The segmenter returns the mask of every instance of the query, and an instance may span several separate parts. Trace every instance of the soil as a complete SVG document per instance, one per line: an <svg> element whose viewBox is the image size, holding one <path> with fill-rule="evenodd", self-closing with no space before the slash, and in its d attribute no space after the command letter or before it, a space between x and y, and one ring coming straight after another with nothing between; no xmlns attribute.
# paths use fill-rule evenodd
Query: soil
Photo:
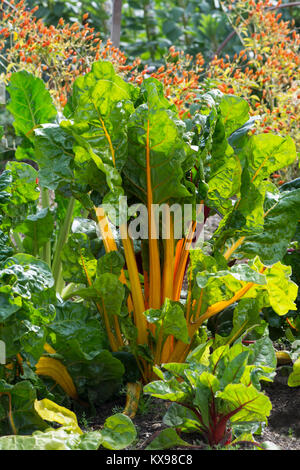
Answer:
<svg viewBox="0 0 300 470"><path fill-rule="evenodd" d="M287 385L287 377L279 370L273 383L265 383L263 387L264 392L268 395L272 403L272 410L269 419L268 426L264 428L260 436L255 436L256 442L268 442L271 450L274 444L278 450L300 450L300 387L296 387L292 388ZM170 403L166 401L153 398L143 397L140 404L139 410L133 421L137 429L138 437L131 450L144 450L152 440L165 426L162 421L162 419ZM112 414L118 412L123 412L125 401L125 396L119 396L114 401L105 403L97 409L97 415L89 421L89 429L97 430L101 428L106 418ZM192 436L188 439L185 434L184 439L198 445L200 449L211 450L205 443L201 444L201 436ZM249 445L244 447L249 450Z"/></svg>

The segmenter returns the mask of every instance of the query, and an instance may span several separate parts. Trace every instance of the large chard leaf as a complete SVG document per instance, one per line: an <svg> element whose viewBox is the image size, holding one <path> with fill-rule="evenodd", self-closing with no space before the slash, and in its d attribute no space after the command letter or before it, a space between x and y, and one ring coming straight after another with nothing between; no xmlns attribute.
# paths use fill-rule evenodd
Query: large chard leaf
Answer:
<svg viewBox="0 0 300 470"><path fill-rule="evenodd" d="M74 157L73 149L74 139L57 124L46 124L35 130L35 138L34 142L35 148L35 159L39 166L39 181L42 186L54 190L62 183L70 182L74 178L72 169L74 165L73 163Z"/></svg>
<svg viewBox="0 0 300 470"><path fill-rule="evenodd" d="M15 228L15 230L25 235L25 239L23 241L23 245L27 252L37 255L40 248L44 246L51 237L54 226L54 219L52 214L48 208L39 210L36 214L26 216L28 217L25 220Z"/></svg>
<svg viewBox="0 0 300 470"><path fill-rule="evenodd" d="M289 165L295 161L296 157L296 149L293 140L289 137L284 138L278 135L269 134L263 133L265 134L254 135L249 139L247 144L243 151L248 162L250 175L253 182L257 185L265 178L269 176L271 173Z"/></svg>
<svg viewBox="0 0 300 470"><path fill-rule="evenodd" d="M234 131L240 128L248 121L249 117L249 105L247 101L242 98L232 95L224 95L220 101L219 106L225 129L225 134L227 139Z"/></svg>
<svg viewBox="0 0 300 470"><path fill-rule="evenodd" d="M11 75L10 82L8 89L11 99L11 100L7 108L13 115L15 120L14 125L17 135L23 135L30 139L33 139L33 130L41 124L50 122L55 119L57 113L52 101L50 94L42 80L25 71L19 71Z"/></svg>
<svg viewBox="0 0 300 470"><path fill-rule="evenodd" d="M243 422L258 420L256 421L265 421L269 415L272 408L272 405L269 398L265 395L257 390L253 385L247 386L243 384L228 384L223 391L217 392L217 397L222 400L224 400L223 404L224 408L223 407L224 412L231 414L231 421L235 423L240 421Z"/></svg>
<svg viewBox="0 0 300 470"><path fill-rule="evenodd" d="M81 233L74 233L69 236L68 240L63 249L61 254L63 278L67 282L73 282L77 283L88 284L89 280L92 281L96 274L97 262L92 252L91 242L87 234Z"/></svg>
<svg viewBox="0 0 300 470"><path fill-rule="evenodd" d="M56 318L47 327L49 333L51 333L51 342L59 358L62 358L73 380L79 395L95 404L104 401L116 391L121 384L124 372L124 367L121 361L107 350L108 346L107 338L102 326L100 320L94 317L90 309L83 305L68 301L56 307Z"/></svg>
<svg viewBox="0 0 300 470"><path fill-rule="evenodd" d="M124 165L127 158L127 123L129 116L134 110L133 104L139 93L138 89L122 80L115 72L111 62L99 62L93 64L91 72L78 78L74 83L72 96L65 110L66 115L73 121L60 124L75 138L76 143L74 147L75 159L80 167L84 161L85 166L92 165L102 173L102 186L106 179L108 187L106 192L111 191L111 195L107 197L115 202L122 193L120 171ZM101 179L95 189L101 191ZM89 171L88 178L94 179L93 173Z"/></svg>
<svg viewBox="0 0 300 470"><path fill-rule="evenodd" d="M295 144L290 137L284 138L276 135L266 134L252 135L246 142L238 156L243 166L240 193L232 209L225 216L215 234L215 248L217 249L221 247L226 239L232 237L253 235L262 232L262 238L266 237L266 244L270 244L268 239L270 235L264 228L265 219L268 214L264 209L265 194L267 185L264 179L268 177L271 173L291 164L296 158ZM275 224L278 232L278 221L269 224L268 230L273 230ZM288 218L291 213L289 210L283 218ZM294 221L290 230L292 231L294 227ZM289 237L286 233L284 240ZM291 207L293 205L290 200Z"/></svg>
<svg viewBox="0 0 300 470"><path fill-rule="evenodd" d="M28 381L21 381L14 385L7 384L4 380L0 380L0 431L1 435L14 433L25 434L30 434L34 431L38 430L42 430L47 427L45 422L39 417L34 408L34 403L36 399L36 392L32 384ZM11 415L10 412L10 406L11 408Z"/></svg>
<svg viewBox="0 0 300 470"><path fill-rule="evenodd" d="M160 99L159 92L155 81L145 81L144 86L147 92L146 96L147 102L139 106L131 116L128 123L128 137L129 141L128 158L124 170L128 191L145 204L160 204L175 199L179 199L190 195L183 183L183 176L182 166L189 153L189 148L183 139L182 132L175 115L169 110L165 108L166 104Z"/></svg>
<svg viewBox="0 0 300 470"><path fill-rule="evenodd" d="M264 221L264 229L262 233L252 235L248 236L240 248L237 252L241 253L248 257L252 257L258 255L263 262L270 265L275 263L281 260L285 254L289 243L292 239L296 231L297 225L300 218L300 188L296 189L292 189L276 193L266 193Z"/></svg>

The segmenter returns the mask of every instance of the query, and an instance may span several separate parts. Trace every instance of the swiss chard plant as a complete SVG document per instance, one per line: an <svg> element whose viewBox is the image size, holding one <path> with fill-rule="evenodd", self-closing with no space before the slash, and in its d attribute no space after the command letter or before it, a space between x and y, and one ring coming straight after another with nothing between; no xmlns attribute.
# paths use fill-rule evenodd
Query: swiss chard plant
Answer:
<svg viewBox="0 0 300 470"><path fill-rule="evenodd" d="M98 450L99 446L111 450L118 450L123 449L133 443L136 437L136 430L130 418L120 413L118 413L107 418L101 430L83 432L80 428L75 414L67 408L60 406L48 399L34 401L31 412L37 422L38 420L40 429L43 422L44 430L39 430L30 435L9 435L0 437L0 450ZM46 422L54 423L56 427L50 427Z"/></svg>
<svg viewBox="0 0 300 470"><path fill-rule="evenodd" d="M259 312L270 306L279 317L296 310L297 285L291 280L291 268L281 262L295 233L300 213L300 188L294 187L291 191L279 192L269 179L270 174L292 163L296 158L295 146L291 138L268 134L253 135L249 132L256 122L249 117L249 107L244 99L214 91L198 96L189 119L181 121L175 107L164 97L162 85L155 79L146 79L139 88L117 76L110 62L94 63L91 72L77 78L63 115L56 113L49 96L39 80L24 72L13 74L8 90L11 98L9 109L13 115L16 133L23 139L15 157L32 159L38 166L38 172L31 168L32 179L38 178L42 208L17 222L17 216L4 206L5 219L11 224L3 235L14 241L4 251L13 247L43 261L51 269L55 291L68 307L59 307L47 338L48 355L54 360L57 352L66 357L96 361L100 369L103 360L96 342L85 352L85 332L77 328L81 313L72 315L71 330L61 323L58 310L68 317L68 311L80 306L89 306L94 310L93 325L102 324L114 360L133 357L140 375L132 374L129 380L133 382L139 378L145 384L156 378L153 365L184 361L193 348L206 340L206 322L233 306L235 310L233 326L227 337L215 336L214 347L233 344L237 338L254 329L258 338L267 330ZM199 243L202 231L216 213L221 219L216 230ZM72 339L72 348L65 347L69 332ZM17 172L19 161L10 164ZM165 217L156 216L160 207ZM22 186L18 179L15 184L17 189ZM124 197L128 210L124 211Z"/></svg>
<svg viewBox="0 0 300 470"><path fill-rule="evenodd" d="M252 433L258 430L261 425L266 422L272 408L270 400L260 389L260 380L271 380L276 364L276 360L272 344L269 338L265 336L258 340L255 345L245 346L238 342L234 344L231 348L227 345L216 348L212 353L210 349L212 342L195 349L188 357L186 363L171 363L165 364L159 369L155 368L156 375L161 379L152 382L144 387L144 392L155 397L173 402L162 420L168 427L150 443L147 449L151 450L191 444L183 440L179 434L188 433L198 434L211 446L223 446L244 441L253 441Z"/></svg>

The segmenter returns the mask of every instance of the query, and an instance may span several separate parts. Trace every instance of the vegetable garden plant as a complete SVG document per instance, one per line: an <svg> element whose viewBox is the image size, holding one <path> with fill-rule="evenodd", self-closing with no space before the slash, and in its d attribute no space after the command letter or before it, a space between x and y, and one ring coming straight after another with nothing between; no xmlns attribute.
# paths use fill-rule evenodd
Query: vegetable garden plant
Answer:
<svg viewBox="0 0 300 470"><path fill-rule="evenodd" d="M300 189L297 179L281 192L268 178L274 172L293 163L296 158L295 145L290 137L268 134L253 135L250 131L256 123L249 116L249 106L245 100L213 90L199 96L189 118L182 121L175 108L164 95L162 83L149 77L139 87L124 81L109 62L95 62L90 72L77 78L63 113L57 111L42 80L24 71L13 73L7 88L10 98L7 108L13 116L15 130L20 142L15 161L9 162L0 178L1 236L0 339L6 343L7 361L1 368L1 432L27 434L40 427L33 404L36 396L70 405L69 397L78 402L100 403L114 393L124 380L128 383L126 414L134 417L141 387L162 376L158 367L164 364L176 377L186 373L185 361L195 349L212 355L221 350L232 356L221 363L241 360L238 377L239 387L245 387L253 381L258 388L257 368L267 367L262 380L269 380L274 366L274 355L264 357L264 347L270 348L268 324L260 312L269 307L280 317L296 310L297 285L291 280L291 267L280 262L296 232L300 214ZM27 418L15 424L13 415L18 413L18 400L11 399L20 385L31 397ZM231 311L230 330L221 335L212 330L210 322ZM197 236L215 214L221 218L218 228L200 243ZM246 362L252 353L246 345L249 340L263 340L258 362ZM202 380L197 395L197 406L206 397L209 384ZM208 370L208 355L200 368L202 377L215 371ZM165 220L154 217L161 203L164 207ZM189 219L184 221L181 215L187 205L191 209ZM120 203L125 196L130 210L124 214ZM140 225L142 208L146 208L147 216ZM223 378L220 395L227 393ZM133 227L142 237L133 238ZM156 394L152 385L147 385L149 393ZM268 404L265 416L253 417L263 421L268 414ZM239 351L237 360L230 350Z"/></svg>

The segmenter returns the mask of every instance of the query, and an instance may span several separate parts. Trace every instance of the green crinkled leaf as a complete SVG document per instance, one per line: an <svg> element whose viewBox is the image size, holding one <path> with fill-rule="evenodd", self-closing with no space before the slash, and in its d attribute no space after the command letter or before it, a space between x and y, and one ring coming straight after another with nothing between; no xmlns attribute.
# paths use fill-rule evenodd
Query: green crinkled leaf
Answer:
<svg viewBox="0 0 300 470"><path fill-rule="evenodd" d="M6 169L1 173L0 178L0 203L1 205L7 203L10 197L11 197L11 193L5 190L11 185L12 181L12 175L11 171Z"/></svg>
<svg viewBox="0 0 300 470"><path fill-rule="evenodd" d="M55 429L50 429L42 433L38 431L29 436L4 436L0 438L0 450L81 450L96 450L100 447L102 438L100 431L94 431L82 434L71 433L63 428Z"/></svg>
<svg viewBox="0 0 300 470"><path fill-rule="evenodd" d="M274 311L279 315L283 315L287 313L291 310L297 310L297 307L294 301L297 297L298 287L294 282L290 280L291 274L291 266L285 266L279 262L278 262L271 267L266 269L265 273L267 281L266 289L268 293L269 297L270 304Z"/></svg>
<svg viewBox="0 0 300 470"><path fill-rule="evenodd" d="M80 167L85 166L87 170L84 178L84 182L91 185L97 191L101 186L95 179L95 169L102 174L102 185L107 193L105 202L118 202L119 196L123 194L121 186L122 180L119 172L123 167L127 158L127 124L129 116L134 110L133 103L139 94L139 90L116 74L111 62L98 62L93 64L91 72L78 78L74 83L72 96L65 109L65 114L72 119L72 123L66 121L61 124L66 131L72 134L76 141L74 148L75 156L75 163ZM82 176L79 172L80 181L83 180Z"/></svg>
<svg viewBox="0 0 300 470"><path fill-rule="evenodd" d="M238 251L248 257L252 257L258 255L265 264L271 265L282 259L286 252L288 245L294 236L300 215L300 189L290 190L278 194L276 198L273 198L273 204L267 211L264 220L264 229L262 233L252 235L247 237L243 244Z"/></svg>
<svg viewBox="0 0 300 470"><path fill-rule="evenodd" d="M57 112L54 106L49 92L46 88L44 82L40 79L29 73L25 71L16 72L11 75L9 85L7 89L10 95L11 100L7 107L7 109L14 115L14 125L17 135L24 135L29 138L33 138L33 130L41 124L51 122L56 118Z"/></svg>
<svg viewBox="0 0 300 470"><path fill-rule="evenodd" d="M242 98L232 95L224 95L220 102L219 107L225 128L226 137L228 137L235 131L244 125L248 121L249 117L249 105L247 101Z"/></svg>
<svg viewBox="0 0 300 470"><path fill-rule="evenodd" d="M2 322L6 320L7 318L20 309L22 305L22 300L19 296L15 297L12 290L11 286L7 285L5 286L0 287L0 317Z"/></svg>
<svg viewBox="0 0 300 470"><path fill-rule="evenodd" d="M97 275L101 275L105 273L110 273L119 276L123 267L125 263L124 258L120 252L116 251L111 251L98 259L97 264Z"/></svg>
<svg viewBox="0 0 300 470"><path fill-rule="evenodd" d="M149 394L155 397L160 398L166 399L171 401L184 402L187 396L187 391L185 386L181 384L174 378L166 381L154 381L148 384L144 388L144 393Z"/></svg>
<svg viewBox="0 0 300 470"><path fill-rule="evenodd" d="M247 363L249 352L247 351L243 351L235 357L228 363L224 369L224 371L220 380L220 386L222 390L230 383L239 383L240 380L244 372Z"/></svg>
<svg viewBox="0 0 300 470"><path fill-rule="evenodd" d="M13 285L13 291L25 298L30 299L34 294L39 295L44 291L53 288L54 284L54 281L50 267L43 261L35 258L31 255L22 253L17 253L12 257L7 259L0 273L0 277L8 279L10 278L14 280Z"/></svg>
<svg viewBox="0 0 300 470"><path fill-rule="evenodd" d="M173 447L176 447L181 446L188 447L192 445L188 443L187 442L180 438L175 429L171 428L166 428L168 429L165 429L155 438L152 441L146 448L146 450L160 450L169 449Z"/></svg>
<svg viewBox="0 0 300 470"><path fill-rule="evenodd" d="M227 413L235 412L230 419L234 423L239 421L244 422L257 420L258 421L265 421L269 415L272 408L270 400L267 396L260 392L252 385L247 386L243 384L228 384L223 391L217 392L217 397L225 401L224 407Z"/></svg>
<svg viewBox="0 0 300 470"><path fill-rule="evenodd" d="M183 432L195 432L199 431L201 427L199 421L193 411L187 408L176 403L172 403L163 418L163 421L165 425L176 428L180 427Z"/></svg>
<svg viewBox="0 0 300 470"><path fill-rule="evenodd" d="M47 325L47 329L55 334L55 341L54 346L56 351L64 356L66 360L85 360L89 361L98 355L101 350L108 348L108 342L104 331L98 318L92 318L88 308L80 304L74 303L70 301L56 307L56 316L55 320ZM68 346L66 351L66 343Z"/></svg>
<svg viewBox="0 0 300 470"><path fill-rule="evenodd" d="M274 347L272 342L268 336L265 336L255 341L255 342L251 347L250 352L249 359L248 363L255 365L262 365L270 367L274 370L276 368L277 362Z"/></svg>
<svg viewBox="0 0 300 470"><path fill-rule="evenodd" d="M101 430L102 441L101 445L107 449L114 450L119 450L123 449L127 447L136 439L137 433L135 428L130 418L123 414L118 413L106 419L104 426Z"/></svg>
<svg viewBox="0 0 300 470"><path fill-rule="evenodd" d="M53 215L49 209L49 208L39 210L36 214L28 215L26 219L20 224L16 226L15 230L25 235L27 237L23 241L23 245L26 246L27 251L33 253L38 254L40 248L46 244L51 238L52 232L54 228L54 220Z"/></svg>
<svg viewBox="0 0 300 470"><path fill-rule="evenodd" d="M295 144L290 136L284 138L278 135L264 133L264 134L253 135L249 140L244 150L247 160L248 160L249 170L252 179L255 185L258 185L264 178L268 177L271 173L289 165L296 159L296 151Z"/></svg>
<svg viewBox="0 0 300 470"><path fill-rule="evenodd" d="M86 273L91 281L96 275L97 262L91 250L91 242L87 234L81 233L74 233L69 235L68 241L64 246L61 254L62 266L62 271L63 277L66 282L72 282L86 284L88 283Z"/></svg>
<svg viewBox="0 0 300 470"><path fill-rule="evenodd" d="M168 299L166 299L161 309L149 309L144 312L148 322L156 324L159 332L161 327L163 330L163 335L167 336L171 335L180 340L186 343L190 342L189 341L188 330L184 314L184 310L182 306L179 302L175 302Z"/></svg>
<svg viewBox="0 0 300 470"><path fill-rule="evenodd" d="M12 177L12 181L9 186L9 190L11 194L9 202L14 205L19 205L35 201L39 198L39 192L36 181L38 176L38 173L31 165L21 162L12 161L7 163L6 170L10 171Z"/></svg>
<svg viewBox="0 0 300 470"><path fill-rule="evenodd" d="M156 87L156 83L152 79L149 83L145 80L144 85L147 90L147 102L139 106L130 117L128 124L128 138L129 142L128 157L124 170L128 192L147 205L147 193L151 191L153 204L158 204L169 201L174 198L181 198L191 196L183 184L183 172L181 168L188 154L188 146L182 138L182 131L172 112L162 107L161 101L158 97L159 91ZM151 182L151 188L147 186L147 167Z"/></svg>
<svg viewBox="0 0 300 470"><path fill-rule="evenodd" d="M123 301L125 294L125 289L124 285L120 282L118 276L107 272L97 277L93 285L98 295L100 307L104 309L108 315L120 315Z"/></svg>
<svg viewBox="0 0 300 470"><path fill-rule="evenodd" d="M57 124L46 124L35 130L35 138L34 142L35 146L35 159L39 166L39 180L41 185L46 188L55 190L61 183L65 183L67 181L71 182L74 178L73 173L73 167L74 153L73 151L74 139Z"/></svg>
<svg viewBox="0 0 300 470"><path fill-rule="evenodd" d="M31 434L33 431L46 429L47 425L39 416L34 409L34 402L36 398L36 392L32 384L28 381L23 381L19 382L14 385L7 384L4 380L0 380L0 435L10 434L16 431L20 434ZM11 410L12 422L9 418L9 395L11 398Z"/></svg>

